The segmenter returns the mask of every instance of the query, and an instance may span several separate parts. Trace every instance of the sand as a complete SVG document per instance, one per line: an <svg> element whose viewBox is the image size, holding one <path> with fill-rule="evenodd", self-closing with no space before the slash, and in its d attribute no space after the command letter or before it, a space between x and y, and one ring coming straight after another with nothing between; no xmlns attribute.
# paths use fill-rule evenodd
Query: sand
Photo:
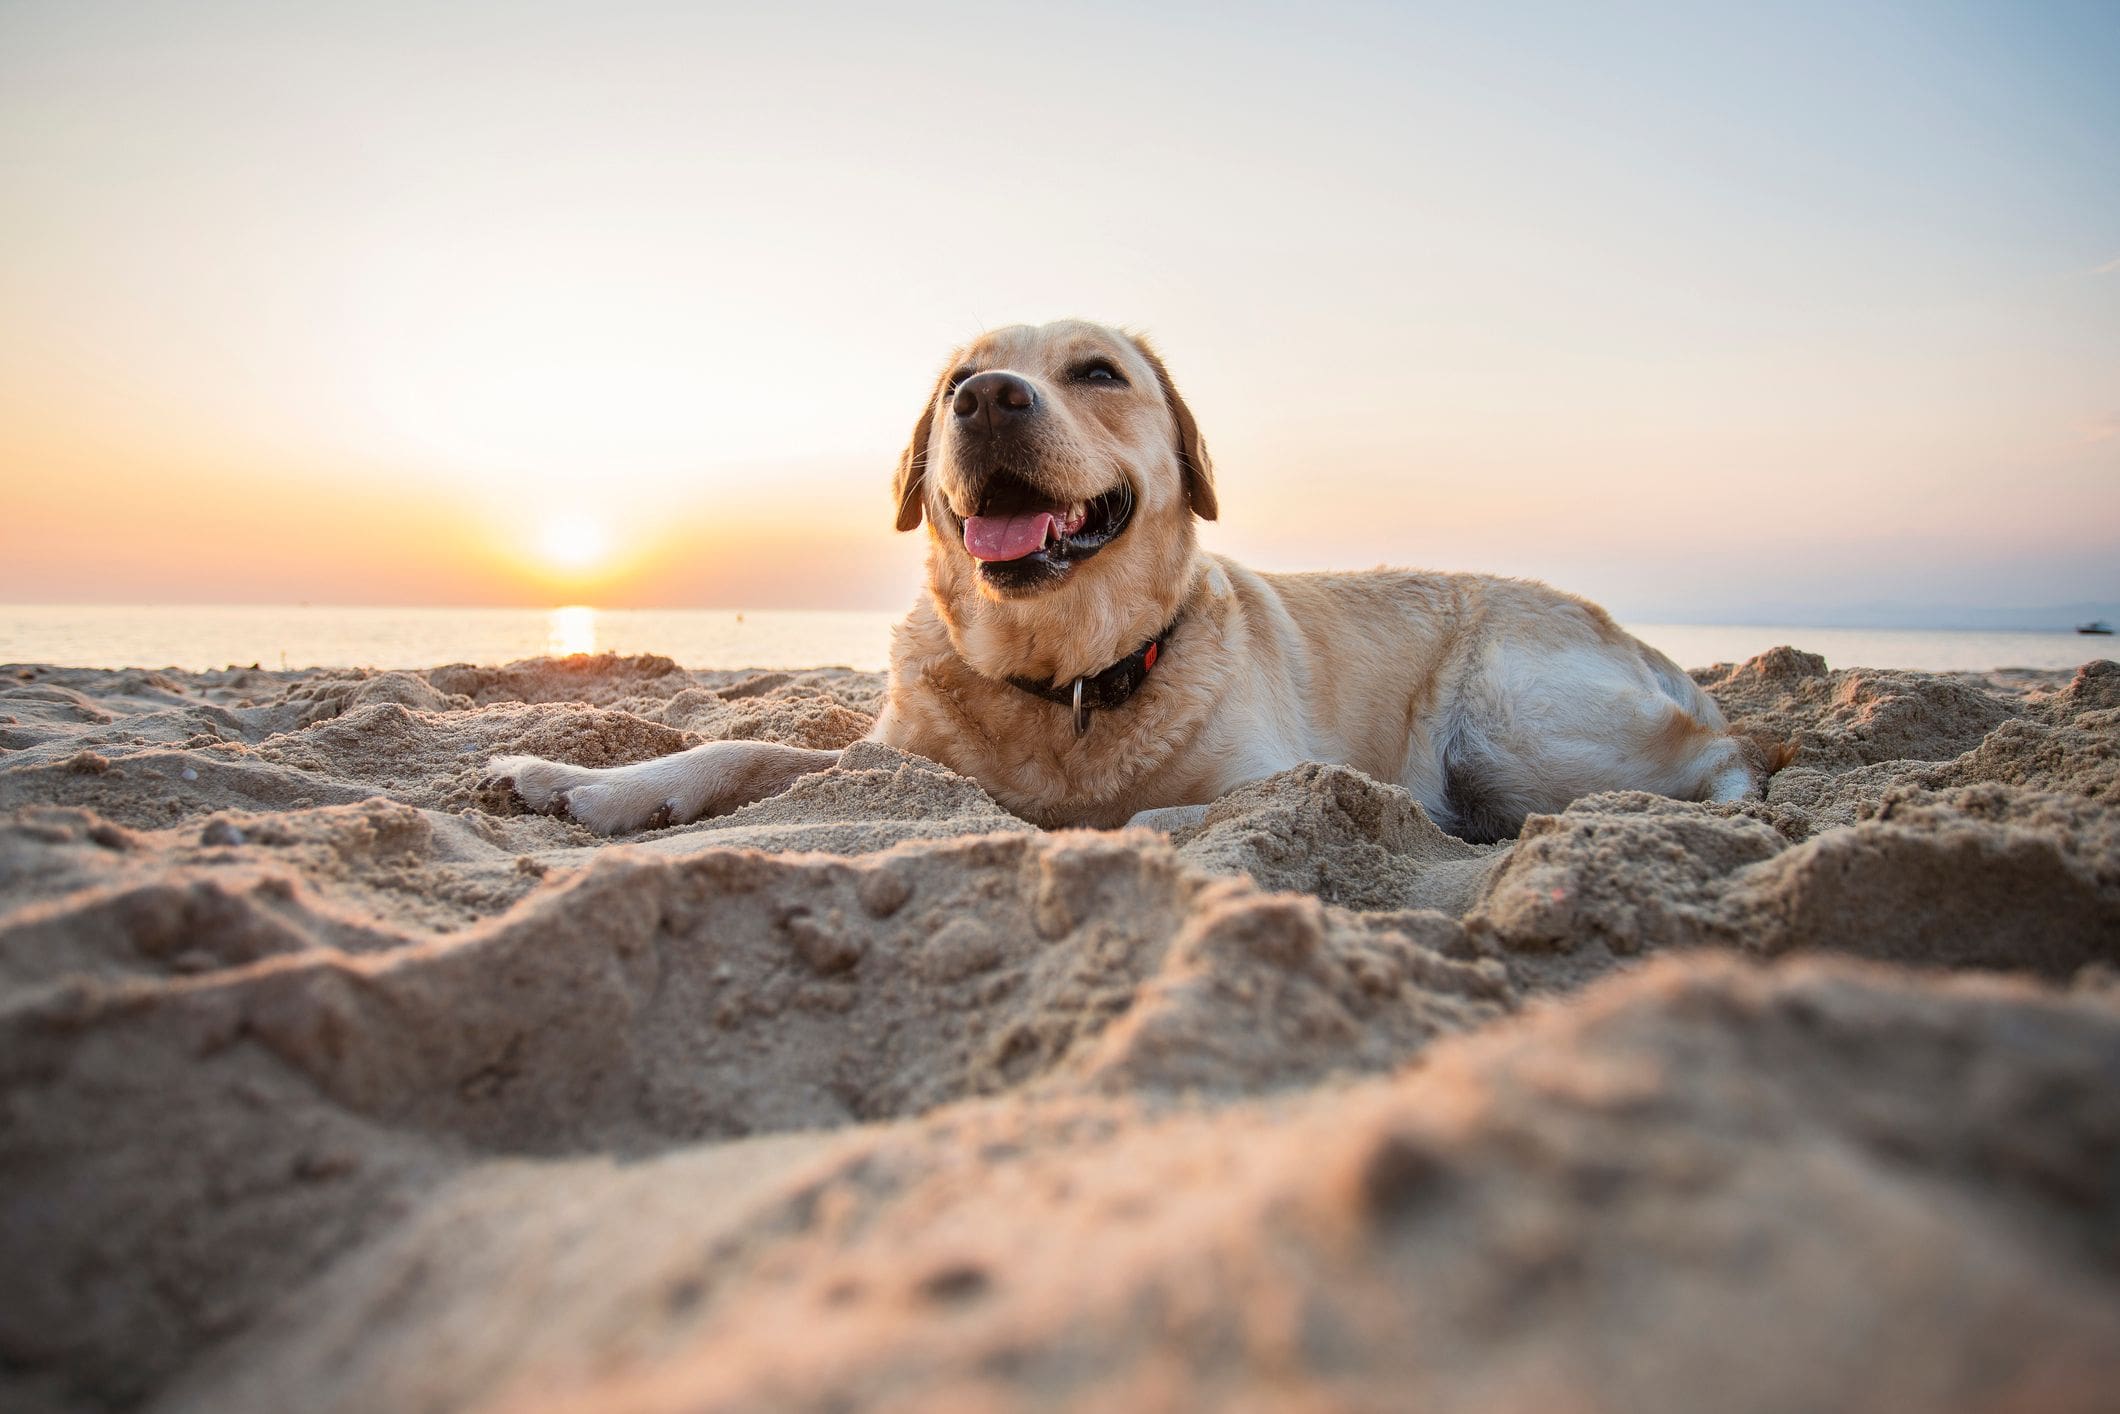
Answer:
<svg viewBox="0 0 2120 1414"><path fill-rule="evenodd" d="M8 1410L1470 1409L2108 1409L2120 1370L2120 665L2057 675L1842 671L1782 649L1695 673L1739 723L1801 744L1762 801L1707 807L1624 793L1586 799L1491 848L1444 836L1404 793L1341 768L1311 765L1233 793L1190 833L1038 832L933 763L862 743L835 770L730 816L611 843L479 791L484 758L519 751L605 765L738 735L835 748L859 740L880 700L876 674L686 672L665 658L585 658L411 673L0 669L0 1398Z"/></svg>

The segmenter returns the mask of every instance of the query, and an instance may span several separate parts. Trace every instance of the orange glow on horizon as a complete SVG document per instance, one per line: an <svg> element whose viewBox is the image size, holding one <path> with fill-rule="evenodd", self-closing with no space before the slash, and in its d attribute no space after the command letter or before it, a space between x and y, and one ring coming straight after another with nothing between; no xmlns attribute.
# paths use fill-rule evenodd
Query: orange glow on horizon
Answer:
<svg viewBox="0 0 2120 1414"><path fill-rule="evenodd" d="M1863 602L2047 605L2120 596L2120 409L2113 401L2120 267L2106 173L2120 167L2098 42L2062 42L2076 21L1922 9L1543 18L1537 45L1485 10L1443 27L1391 6L1135 17L1121 47L1102 23L1057 27L1029 52L996 27L850 6L828 26L792 14L630 4L588 13L198 4L180 7L0 6L0 581L4 601L901 609L917 591L924 536L891 533L891 473L947 351L989 325L1075 316L1132 324L1156 338L1214 453L1223 516L1202 542L1266 570L1403 564L1540 576L1644 621ZM1130 101L1110 134L1024 108L1026 94L1078 92L1085 74ZM1005 191L965 177L966 113L1013 113ZM954 75L945 86L906 83L913 55Z"/></svg>

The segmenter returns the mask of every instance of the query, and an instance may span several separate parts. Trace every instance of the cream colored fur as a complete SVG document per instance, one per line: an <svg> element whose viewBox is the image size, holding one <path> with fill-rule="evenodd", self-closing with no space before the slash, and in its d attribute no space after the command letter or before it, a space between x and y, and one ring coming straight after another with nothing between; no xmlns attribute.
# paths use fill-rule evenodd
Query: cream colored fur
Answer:
<svg viewBox="0 0 2120 1414"><path fill-rule="evenodd" d="M1004 807L1043 826L1119 826L1147 812L1202 805L1240 785L1309 760L1342 763L1406 788L1443 827L1481 840L1514 834L1528 813L1552 811L1595 790L1640 789L1687 799L1731 799L1753 790L1777 762L1728 730L1715 703L1663 655L1625 633L1598 607L1530 581L1394 570L1339 574L1262 574L1196 548L1193 520L1218 513L1211 466L1193 417L1143 339L1090 323L997 329L958 353L937 383L897 472L899 528L927 527L927 590L893 636L887 705L869 735L975 778ZM1009 593L992 585L963 545L963 518L976 510L996 455L961 430L949 398L960 373L1011 371L1037 389L1037 410L1009 467L1061 503L1095 497L1125 479L1136 498L1132 519L1120 535L1054 585ZM491 763L531 808L563 811L607 834L724 813L833 763L837 755L755 742L719 742L639 765L597 770L518 756ZM1173 619L1177 625L1143 687L1121 708L1092 714L1087 734L1077 739L1068 710L1007 683L1012 674L1064 685L1133 653ZM1108 360L1124 381L1084 383L1075 374L1091 359ZM1166 827L1194 817L1185 811L1139 821Z"/></svg>

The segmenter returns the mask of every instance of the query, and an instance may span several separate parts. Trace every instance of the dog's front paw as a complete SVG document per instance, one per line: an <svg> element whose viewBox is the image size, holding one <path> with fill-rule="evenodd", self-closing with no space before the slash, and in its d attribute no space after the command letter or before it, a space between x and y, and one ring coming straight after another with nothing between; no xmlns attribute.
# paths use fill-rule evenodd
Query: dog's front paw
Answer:
<svg viewBox="0 0 2120 1414"><path fill-rule="evenodd" d="M561 792L558 811L596 833L609 835L633 832L687 822L692 817L679 813L677 804L655 788L655 783L621 768L594 774L599 777Z"/></svg>
<svg viewBox="0 0 2120 1414"><path fill-rule="evenodd" d="M570 765L532 756L504 756L491 759L481 789L510 794L528 810L570 819L606 836L668 826L695 818L701 811L685 809L685 802L674 798L653 762L601 769Z"/></svg>
<svg viewBox="0 0 2120 1414"><path fill-rule="evenodd" d="M593 769L526 755L495 756L488 762L486 775L479 783L479 790L511 796L530 812L563 815L572 791L587 785L600 773Z"/></svg>
<svg viewBox="0 0 2120 1414"><path fill-rule="evenodd" d="M761 742L731 741L710 743L673 755L616 767L596 769L558 763L531 756L493 757L481 790L510 794L529 810L568 817L601 834L617 834L684 824L728 811L784 789L799 776L830 767L839 754Z"/></svg>

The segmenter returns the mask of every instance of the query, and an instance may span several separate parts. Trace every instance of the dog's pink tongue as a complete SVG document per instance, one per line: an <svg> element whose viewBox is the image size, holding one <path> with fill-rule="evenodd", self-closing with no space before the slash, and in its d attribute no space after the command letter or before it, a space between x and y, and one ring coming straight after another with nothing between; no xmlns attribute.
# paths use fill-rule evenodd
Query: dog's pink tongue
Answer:
<svg viewBox="0 0 2120 1414"><path fill-rule="evenodd" d="M964 521L964 543L969 553L978 560L992 562L1020 559L1037 551L1046 543L1049 528L1056 527L1056 517L1049 511L1037 511L1007 516L971 516Z"/></svg>

